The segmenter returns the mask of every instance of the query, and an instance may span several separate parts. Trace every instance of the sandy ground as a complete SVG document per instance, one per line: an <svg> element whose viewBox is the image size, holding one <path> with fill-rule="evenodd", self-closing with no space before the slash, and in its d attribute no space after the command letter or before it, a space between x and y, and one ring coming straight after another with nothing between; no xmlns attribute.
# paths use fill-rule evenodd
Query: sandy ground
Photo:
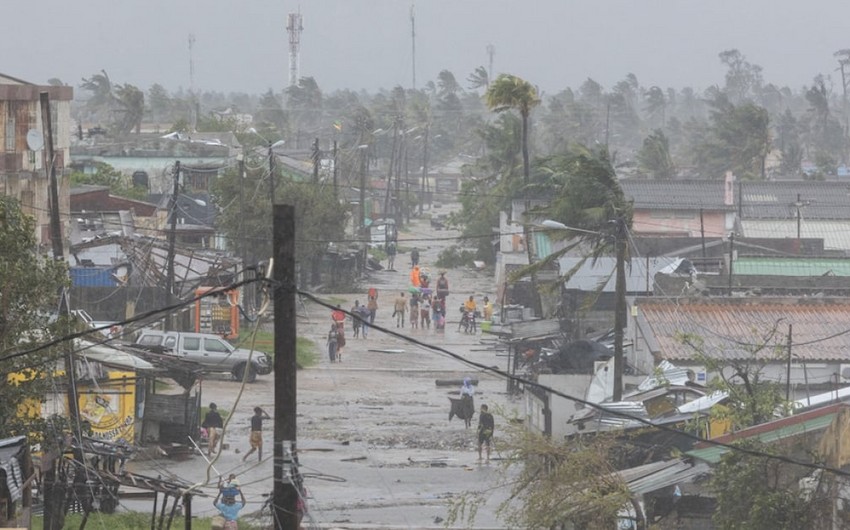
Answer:
<svg viewBox="0 0 850 530"><path fill-rule="evenodd" d="M342 363L330 364L323 345L330 320L329 310L311 303L298 322L298 334L315 340L321 353L318 365L298 372L298 444L301 469L307 487L310 512L303 525L308 528L441 528L447 515L449 500L470 491L486 490L496 483L499 467L497 458L489 464L479 463L476 448L477 413L469 430L458 418L448 422L449 395L456 396L459 388L436 387L435 380L473 376L480 380L476 395L476 409L483 403L511 412L520 404L507 398L505 380L478 372L445 355L436 353L372 329L367 340L348 337ZM205 380L202 398L234 413L225 436L228 446L213 464L220 473L237 473L249 503L243 513L246 518L259 510L272 487L271 422L265 428L266 449L262 463L253 455L247 464L240 459L248 447L249 419L256 405L273 414L273 375L267 375L247 387L234 411L240 383L222 379ZM478 301L486 294L494 298L492 274L470 270L448 270L451 292L447 306L449 320L445 332L406 328L396 330L423 341L436 344L472 360L505 369L506 359L494 351L490 337L457 332L458 306L472 293ZM363 282L361 294L332 295L345 300L349 309L355 299L365 302L368 287L379 289L378 325L391 326L392 301L408 284L409 254L399 254L395 271L378 271ZM158 460L132 463L132 471L204 483L207 465L203 457L197 456L185 461ZM436 254L451 241L405 242L409 239L445 238L457 232L432 230L427 220L415 220L410 231L400 234L400 247L420 247L422 264L436 274ZM497 489L476 518L475 528L501 527L493 511L503 492ZM198 498L192 510L198 515L209 516L215 512L210 499ZM400 349L404 353L382 353L368 350L385 348ZM214 483L201 489L214 495Z"/></svg>

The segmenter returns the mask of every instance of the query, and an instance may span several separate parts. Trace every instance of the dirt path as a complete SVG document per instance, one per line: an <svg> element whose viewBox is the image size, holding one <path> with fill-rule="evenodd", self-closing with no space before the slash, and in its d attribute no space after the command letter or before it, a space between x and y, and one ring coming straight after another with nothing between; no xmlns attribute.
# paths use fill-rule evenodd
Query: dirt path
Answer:
<svg viewBox="0 0 850 530"><path fill-rule="evenodd" d="M457 396L458 388L436 387L435 380L474 376L480 380L476 396L476 408L482 403L511 410L520 404L507 399L504 380L476 372L456 360L371 329L367 340L348 337L342 363L330 363L324 350L324 341L330 321L329 310L308 302L309 319L299 317L298 334L316 340L322 353L317 365L298 373L298 443L301 467L309 493L310 514L307 527L358 528L439 528L446 517L448 498L492 485L498 465L480 465L477 459L475 425L467 430L459 419L448 422L449 396ZM368 286L379 289L378 325L392 325L392 329L490 366L505 367L506 359L497 355L486 337L457 332L458 307L469 294L493 296L491 274L469 270L448 270L451 292L447 306L449 320L445 332L405 328L397 330L391 322L392 301L408 284L409 254L400 254L397 259L398 272L378 271L365 281L362 294L332 295L345 300L344 308L351 308L355 299L365 302ZM261 406L273 415L272 374L247 387L225 436L231 447L223 452L215 466L223 473L237 471L249 501L245 514L257 511L263 501L262 494L271 491L272 462L242 464L241 456L246 449L252 407ZM419 247L422 263L434 272L437 253L451 241L408 241L455 236L457 232L432 230L427 220L415 220L411 231L400 234L400 247ZM214 401L221 407L231 411L240 385L234 381L213 380L204 382L204 402ZM168 472L194 480L202 480L205 462L200 456L183 463L166 463ZM478 513L477 528L499 527L491 506ZM163 471L163 462L136 464L140 472ZM265 427L266 459L271 453L271 425ZM195 508L196 513L213 513L202 499ZM379 353L376 349L399 349L403 353Z"/></svg>

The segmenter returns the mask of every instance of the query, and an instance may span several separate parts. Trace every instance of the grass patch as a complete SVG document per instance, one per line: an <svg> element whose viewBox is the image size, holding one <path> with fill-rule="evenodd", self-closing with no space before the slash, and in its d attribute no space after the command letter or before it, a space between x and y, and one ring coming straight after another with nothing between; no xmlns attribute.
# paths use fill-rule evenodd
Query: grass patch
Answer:
<svg viewBox="0 0 850 530"><path fill-rule="evenodd" d="M328 298L322 298L321 301L327 304L334 306L340 305L341 306L347 303L346 299L339 297L332 296Z"/></svg>
<svg viewBox="0 0 850 530"><path fill-rule="evenodd" d="M300 368L304 368L312 366L316 364L318 356L316 345L312 340L304 337L296 337L296 360L297 364ZM254 344L256 350L265 353L272 359L274 358L274 333L269 331L259 330L256 336L256 340ZM250 349L252 341L252 333L242 335L235 346L246 349Z"/></svg>
<svg viewBox="0 0 850 530"><path fill-rule="evenodd" d="M87 527L94 528L108 528L112 530L136 530L151 527L151 517L149 513L135 512L124 512L122 513L108 514L94 513L90 514ZM192 530L212 530L212 518L200 518L192 517ZM82 520L82 514L67 514L64 528L79 528ZM44 516L33 516L31 530L44 530ZM239 524L240 530L261 530L262 526L248 523L240 517ZM171 528L183 528L185 525L183 517L175 517ZM196 497L195 503L203 499Z"/></svg>

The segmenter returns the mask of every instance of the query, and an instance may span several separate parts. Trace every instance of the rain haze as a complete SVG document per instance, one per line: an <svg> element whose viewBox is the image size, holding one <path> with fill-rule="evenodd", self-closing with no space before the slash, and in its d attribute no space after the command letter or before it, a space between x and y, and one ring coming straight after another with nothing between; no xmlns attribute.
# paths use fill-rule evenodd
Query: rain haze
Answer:
<svg viewBox="0 0 850 530"><path fill-rule="evenodd" d="M834 51L850 46L843 36L850 3L836 1L796 2L763 0L694 2L668 1L464 0L426 0L415 2L417 84L422 85L446 68L462 79L477 66L488 64L486 45L495 46L494 70L523 76L548 93L580 85L588 76L608 87L631 72L645 85L703 88L723 82L724 67L717 58L719 52L736 47L754 64L762 66L765 80L798 89L818 74L832 75L835 68ZM194 34L195 87L201 90L259 92L272 88L279 90L287 84L288 60L286 16L300 9L303 19L300 76L313 76L324 91L346 88L371 90L412 85L410 2L398 0L321 0L298 3L263 0L157 0L121 2L90 0L69 4L61 0L11 1L16 11L40 25L10 24L5 30L8 42L20 43L25 53L6 53L1 71L40 84L54 77L72 85L104 68L113 78L145 88L157 82L172 90L189 87L189 34ZM62 14L45 18L44 13Z"/></svg>

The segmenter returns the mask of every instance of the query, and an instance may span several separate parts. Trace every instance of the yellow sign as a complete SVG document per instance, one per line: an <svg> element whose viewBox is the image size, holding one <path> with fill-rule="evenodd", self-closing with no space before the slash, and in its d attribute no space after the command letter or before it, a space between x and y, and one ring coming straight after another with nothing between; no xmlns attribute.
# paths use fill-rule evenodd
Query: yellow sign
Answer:
<svg viewBox="0 0 850 530"><path fill-rule="evenodd" d="M98 388L93 388L80 386L79 407L81 419L87 421L91 426L94 438L111 442L125 441L130 444L134 444L135 384L135 373L127 372L109 371L108 376L108 381L99 383Z"/></svg>

